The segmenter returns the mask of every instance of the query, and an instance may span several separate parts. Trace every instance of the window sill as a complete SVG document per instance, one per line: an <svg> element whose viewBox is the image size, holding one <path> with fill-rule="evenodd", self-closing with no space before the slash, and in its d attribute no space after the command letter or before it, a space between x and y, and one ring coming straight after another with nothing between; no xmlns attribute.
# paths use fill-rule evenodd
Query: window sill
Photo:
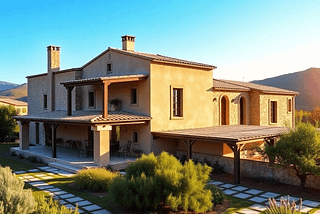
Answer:
<svg viewBox="0 0 320 214"><path fill-rule="evenodd" d="M175 117L170 117L170 120L184 120L184 117L180 117L174 116Z"/></svg>

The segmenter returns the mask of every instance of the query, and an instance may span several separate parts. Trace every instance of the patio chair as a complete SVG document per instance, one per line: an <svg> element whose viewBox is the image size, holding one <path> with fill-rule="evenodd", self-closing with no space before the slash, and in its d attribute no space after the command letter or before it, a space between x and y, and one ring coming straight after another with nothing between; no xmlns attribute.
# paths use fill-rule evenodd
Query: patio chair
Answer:
<svg viewBox="0 0 320 214"><path fill-rule="evenodd" d="M93 156L93 142L90 140L85 140L85 144L87 157L92 156Z"/></svg>
<svg viewBox="0 0 320 214"><path fill-rule="evenodd" d="M119 148L118 153L120 158L120 154L126 158L127 155L130 156L130 150L132 142L133 141L128 141L128 143L124 145L120 145Z"/></svg>
<svg viewBox="0 0 320 214"><path fill-rule="evenodd" d="M57 146L63 146L64 148L64 140L61 138L57 138L59 139L56 139Z"/></svg>
<svg viewBox="0 0 320 214"><path fill-rule="evenodd" d="M87 150L85 149L83 149L81 141L75 141L76 145L77 145L78 153L78 158L80 158L80 155L83 154L87 154Z"/></svg>

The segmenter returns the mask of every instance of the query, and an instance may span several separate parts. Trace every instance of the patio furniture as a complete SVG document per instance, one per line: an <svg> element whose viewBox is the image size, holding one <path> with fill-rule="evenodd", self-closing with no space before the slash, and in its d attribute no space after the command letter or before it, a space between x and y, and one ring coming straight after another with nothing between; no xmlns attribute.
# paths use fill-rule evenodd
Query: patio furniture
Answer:
<svg viewBox="0 0 320 214"><path fill-rule="evenodd" d="M92 156L93 156L93 142L90 140L85 140L85 144L87 157Z"/></svg>
<svg viewBox="0 0 320 214"><path fill-rule="evenodd" d="M110 152L113 157L120 148L119 147L119 141L112 141L110 144Z"/></svg>
<svg viewBox="0 0 320 214"><path fill-rule="evenodd" d="M63 146L64 148L64 140L61 138L57 138L59 139L56 139L57 146Z"/></svg>
<svg viewBox="0 0 320 214"><path fill-rule="evenodd" d="M81 154L86 154L87 156L87 150L85 149L83 149L81 141L74 141L77 146L78 152L78 158L79 158Z"/></svg>
<svg viewBox="0 0 320 214"><path fill-rule="evenodd" d="M120 145L118 152L120 158L120 154L126 158L127 155L130 156L130 150L132 142L133 141L128 141L128 143L123 145Z"/></svg>

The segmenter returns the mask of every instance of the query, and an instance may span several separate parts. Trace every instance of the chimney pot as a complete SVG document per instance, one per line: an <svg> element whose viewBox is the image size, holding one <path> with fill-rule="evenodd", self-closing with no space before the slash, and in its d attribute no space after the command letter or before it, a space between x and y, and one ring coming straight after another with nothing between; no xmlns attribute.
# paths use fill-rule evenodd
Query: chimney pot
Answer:
<svg viewBox="0 0 320 214"><path fill-rule="evenodd" d="M122 39L122 50L130 51L134 51L135 47L135 36L125 35L121 37Z"/></svg>

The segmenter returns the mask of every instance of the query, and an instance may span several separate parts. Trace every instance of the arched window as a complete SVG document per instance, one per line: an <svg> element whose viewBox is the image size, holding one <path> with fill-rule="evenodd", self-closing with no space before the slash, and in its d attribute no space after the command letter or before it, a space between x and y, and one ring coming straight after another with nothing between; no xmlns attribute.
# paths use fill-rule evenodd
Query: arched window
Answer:
<svg viewBox="0 0 320 214"><path fill-rule="evenodd" d="M221 99L221 125L229 125L229 100L227 96L223 96Z"/></svg>
<svg viewBox="0 0 320 214"><path fill-rule="evenodd" d="M240 120L240 125L245 125L246 123L246 101L244 97L241 97L240 100L240 107L239 112L240 110L240 116L239 114L240 118L239 118Z"/></svg>

